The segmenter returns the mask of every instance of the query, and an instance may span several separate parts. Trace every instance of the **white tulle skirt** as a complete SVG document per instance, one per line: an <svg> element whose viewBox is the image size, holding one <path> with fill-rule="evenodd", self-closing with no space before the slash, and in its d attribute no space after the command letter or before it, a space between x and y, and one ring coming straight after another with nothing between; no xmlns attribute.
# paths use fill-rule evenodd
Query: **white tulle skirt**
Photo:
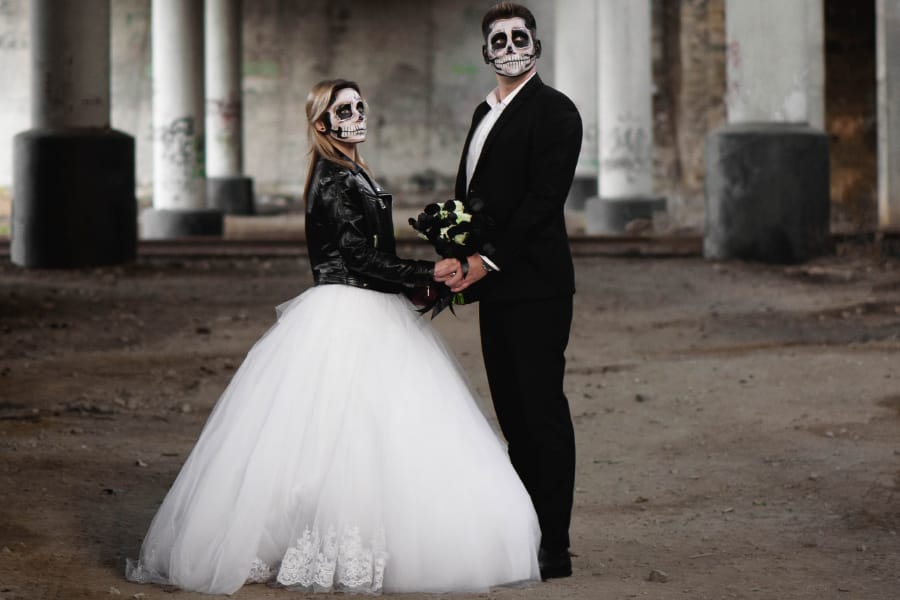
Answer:
<svg viewBox="0 0 900 600"><path fill-rule="evenodd" d="M279 308L279 320L255 345L214 408L197 443L159 509L144 540L139 561L128 561L128 580L172 584L188 590L229 594L249 582L269 582L310 591L391 592L485 591L491 587L540 579L536 557L541 532L530 499L510 464L505 449L477 407L463 374L428 320L418 314L404 297L339 285L314 287Z"/></svg>

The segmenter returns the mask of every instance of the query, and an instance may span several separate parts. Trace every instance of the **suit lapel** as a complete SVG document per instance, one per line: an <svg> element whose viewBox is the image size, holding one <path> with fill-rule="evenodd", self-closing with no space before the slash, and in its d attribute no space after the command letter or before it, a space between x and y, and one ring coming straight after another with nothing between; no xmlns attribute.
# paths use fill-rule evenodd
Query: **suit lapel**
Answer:
<svg viewBox="0 0 900 600"><path fill-rule="evenodd" d="M473 117L473 121L465 141L463 152L467 155L474 133L478 125L484 117L490 110L490 106L486 102L482 102L477 108Z"/></svg>
<svg viewBox="0 0 900 600"><path fill-rule="evenodd" d="M520 90L513 100L503 111L489 133L482 148L481 156L487 155L493 143L506 124L512 120L515 115L525 103L529 97L535 93L543 84L539 76L536 73L533 78ZM479 160L472 177L472 181L475 181L481 165L483 161ZM473 127L466 144L466 156L468 151L468 145L475 127Z"/></svg>

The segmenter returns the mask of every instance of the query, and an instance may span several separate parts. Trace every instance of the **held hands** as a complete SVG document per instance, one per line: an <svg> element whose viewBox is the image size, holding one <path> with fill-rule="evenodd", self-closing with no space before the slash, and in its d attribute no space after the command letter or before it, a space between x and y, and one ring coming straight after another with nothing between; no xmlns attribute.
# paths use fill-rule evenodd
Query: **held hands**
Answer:
<svg viewBox="0 0 900 600"><path fill-rule="evenodd" d="M434 281L445 283L462 271L460 261L454 258L445 258L435 264L434 273Z"/></svg>
<svg viewBox="0 0 900 600"><path fill-rule="evenodd" d="M435 264L434 277L435 281L445 283L454 293L462 291L486 276L487 272L484 268L481 258L477 253L467 257L467 265L468 269L464 269L461 262L457 259L453 258L444 259Z"/></svg>

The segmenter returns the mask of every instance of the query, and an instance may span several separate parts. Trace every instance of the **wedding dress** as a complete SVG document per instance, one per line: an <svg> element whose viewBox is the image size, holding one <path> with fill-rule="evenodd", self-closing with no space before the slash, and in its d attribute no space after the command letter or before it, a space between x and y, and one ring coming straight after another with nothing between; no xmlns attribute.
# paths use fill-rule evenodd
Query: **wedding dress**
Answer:
<svg viewBox="0 0 900 600"><path fill-rule="evenodd" d="M264 582L308 591L387 592L472 592L539 579L537 556L540 532L530 498L510 464L506 451L478 408L461 370L427 319L419 315L405 297L340 285L323 285L312 288L278 308L278 321L252 348L212 412L196 444L152 522L137 561L128 561L126 577L131 581L164 583L195 591L230 594L249 582Z"/></svg>

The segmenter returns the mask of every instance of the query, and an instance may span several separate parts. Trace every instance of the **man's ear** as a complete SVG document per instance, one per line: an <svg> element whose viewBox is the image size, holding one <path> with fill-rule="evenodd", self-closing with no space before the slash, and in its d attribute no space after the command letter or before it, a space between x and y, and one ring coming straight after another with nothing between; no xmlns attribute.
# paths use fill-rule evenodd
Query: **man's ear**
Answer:
<svg viewBox="0 0 900 600"><path fill-rule="evenodd" d="M490 60L488 55L487 46L488 45L483 45L482 48L482 54L485 64L490 64Z"/></svg>
<svg viewBox="0 0 900 600"><path fill-rule="evenodd" d="M540 40L536 39L534 41L535 55L536 59L541 57L542 49L542 45Z"/></svg>

